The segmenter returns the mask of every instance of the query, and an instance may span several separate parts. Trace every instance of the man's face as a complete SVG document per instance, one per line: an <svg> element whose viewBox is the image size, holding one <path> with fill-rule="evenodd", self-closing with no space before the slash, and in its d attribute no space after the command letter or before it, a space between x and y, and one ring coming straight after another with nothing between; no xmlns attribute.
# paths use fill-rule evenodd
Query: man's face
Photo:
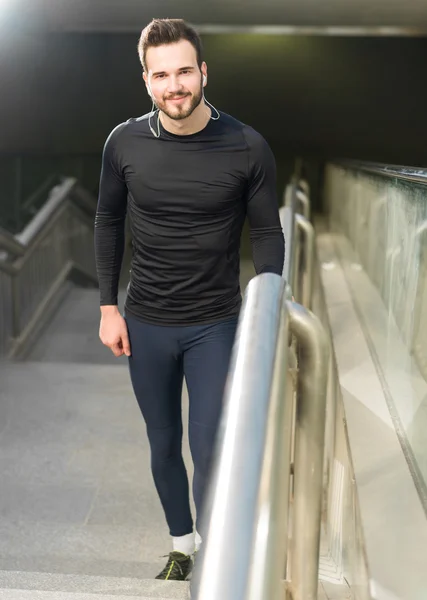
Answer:
<svg viewBox="0 0 427 600"><path fill-rule="evenodd" d="M144 80L149 82L155 103L159 109L172 119L179 120L189 117L202 100L202 74L198 66L196 51L192 44L186 40L182 40L177 43L164 45L157 47L150 47L147 52L146 57L147 74L144 73ZM206 67L203 62L202 68L203 72Z"/></svg>

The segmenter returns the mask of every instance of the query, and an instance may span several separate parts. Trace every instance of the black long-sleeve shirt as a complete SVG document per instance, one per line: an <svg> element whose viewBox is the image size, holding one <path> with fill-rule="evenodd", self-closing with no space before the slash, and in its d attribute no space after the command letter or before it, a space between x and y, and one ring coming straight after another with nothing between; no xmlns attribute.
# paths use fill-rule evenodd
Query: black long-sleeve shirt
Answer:
<svg viewBox="0 0 427 600"><path fill-rule="evenodd" d="M160 122L160 138L154 137L148 126L148 115L122 123L112 131L104 147L97 212L95 222L95 250L101 305L116 305L118 300L118 285L124 250L126 212L129 211L133 245L130 281L124 310L132 316L150 323L169 325L186 325L212 322L236 315L241 307L241 295L239 283L240 239L245 217L249 220L254 265L257 273L267 272L282 273L284 258L284 240L279 218L276 190L276 169L274 157L266 141L255 130L223 112L218 120L211 120L201 132L185 136L175 135L165 130ZM157 130L157 114L150 124Z"/></svg>

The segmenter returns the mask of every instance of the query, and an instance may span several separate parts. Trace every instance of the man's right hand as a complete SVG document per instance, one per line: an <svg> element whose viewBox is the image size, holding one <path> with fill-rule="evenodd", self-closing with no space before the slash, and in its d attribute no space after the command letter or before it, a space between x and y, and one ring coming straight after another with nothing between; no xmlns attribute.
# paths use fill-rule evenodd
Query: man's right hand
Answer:
<svg viewBox="0 0 427 600"><path fill-rule="evenodd" d="M131 352L128 331L125 319L121 315L117 306L101 306L101 318L99 334L100 339L103 344L112 350L113 353L117 358L123 355L130 356Z"/></svg>

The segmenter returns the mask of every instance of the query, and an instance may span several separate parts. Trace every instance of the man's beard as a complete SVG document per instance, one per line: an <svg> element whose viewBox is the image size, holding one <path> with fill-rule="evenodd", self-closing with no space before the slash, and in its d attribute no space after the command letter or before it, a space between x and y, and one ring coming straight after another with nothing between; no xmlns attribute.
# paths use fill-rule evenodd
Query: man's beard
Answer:
<svg viewBox="0 0 427 600"><path fill-rule="evenodd" d="M203 93L203 89L201 85L199 92L195 95L190 95L187 93L179 94L175 94L172 98L179 98L184 96L190 99L190 104L186 100L183 106L177 105L172 112L168 107L168 98L156 103L158 108L163 112L170 118L174 120L182 120L188 118L199 105L202 100Z"/></svg>

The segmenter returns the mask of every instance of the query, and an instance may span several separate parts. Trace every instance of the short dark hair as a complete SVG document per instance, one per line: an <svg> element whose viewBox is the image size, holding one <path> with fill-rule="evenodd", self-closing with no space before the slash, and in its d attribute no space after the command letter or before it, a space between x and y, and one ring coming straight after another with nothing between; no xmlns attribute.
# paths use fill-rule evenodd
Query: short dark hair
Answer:
<svg viewBox="0 0 427 600"><path fill-rule="evenodd" d="M199 35L194 28L189 25L182 19L153 19L151 23L144 28L141 34L138 45L138 52L144 71L147 71L146 60L146 55L148 48L160 46L166 44L171 44L176 43L182 40L186 40L192 44L196 51L198 65L201 69L202 61L202 43Z"/></svg>

